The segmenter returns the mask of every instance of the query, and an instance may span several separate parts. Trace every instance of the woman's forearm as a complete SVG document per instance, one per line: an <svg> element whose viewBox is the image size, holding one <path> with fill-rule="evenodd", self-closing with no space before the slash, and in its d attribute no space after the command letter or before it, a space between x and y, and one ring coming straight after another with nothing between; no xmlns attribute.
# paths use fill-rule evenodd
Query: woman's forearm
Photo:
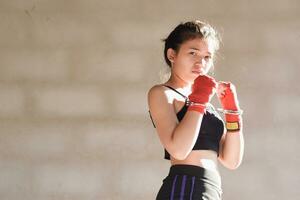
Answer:
<svg viewBox="0 0 300 200"><path fill-rule="evenodd" d="M226 167L230 169L235 169L241 164L244 152L244 140L242 128L241 130L233 132L227 132L225 138L224 142L222 146L221 157L220 157L222 164Z"/></svg>
<svg viewBox="0 0 300 200"><path fill-rule="evenodd" d="M172 140L170 149L173 151L171 152L172 156L179 160L181 160L185 159L192 150L194 145L196 142L200 129L202 121L203 115L204 114L194 111L188 111L182 120L175 129L172 136Z"/></svg>

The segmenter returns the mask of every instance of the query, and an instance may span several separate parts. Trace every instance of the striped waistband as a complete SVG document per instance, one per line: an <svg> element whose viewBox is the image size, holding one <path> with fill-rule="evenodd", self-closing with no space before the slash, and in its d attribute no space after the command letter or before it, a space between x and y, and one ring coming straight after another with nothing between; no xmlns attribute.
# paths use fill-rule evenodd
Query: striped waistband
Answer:
<svg viewBox="0 0 300 200"><path fill-rule="evenodd" d="M193 176L197 179L200 179L209 184L211 184L219 188L221 188L221 178L218 172L212 171L199 166L182 164L171 165L169 172L168 177L172 177L178 175L184 175Z"/></svg>

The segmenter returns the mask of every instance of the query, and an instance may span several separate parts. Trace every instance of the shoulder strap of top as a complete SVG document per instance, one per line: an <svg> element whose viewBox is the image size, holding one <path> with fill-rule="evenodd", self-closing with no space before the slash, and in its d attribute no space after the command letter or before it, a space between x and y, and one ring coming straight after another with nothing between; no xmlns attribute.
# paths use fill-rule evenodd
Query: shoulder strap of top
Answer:
<svg viewBox="0 0 300 200"><path fill-rule="evenodd" d="M150 112L150 110L148 110L149 115L151 120L154 127L155 129L156 127L153 120L152 116Z"/></svg>
<svg viewBox="0 0 300 200"><path fill-rule="evenodd" d="M188 101L188 97L187 97L179 92L175 89L170 86L166 85L162 85L166 87L167 87L172 90L179 94L180 95L185 98L185 105L187 105ZM154 127L155 129L156 127L153 120L152 116L150 112L150 110L148 110L149 115L151 120Z"/></svg>
<svg viewBox="0 0 300 200"><path fill-rule="evenodd" d="M162 85L174 91L186 99L188 99L186 96L179 92L175 89L170 86L166 85Z"/></svg>

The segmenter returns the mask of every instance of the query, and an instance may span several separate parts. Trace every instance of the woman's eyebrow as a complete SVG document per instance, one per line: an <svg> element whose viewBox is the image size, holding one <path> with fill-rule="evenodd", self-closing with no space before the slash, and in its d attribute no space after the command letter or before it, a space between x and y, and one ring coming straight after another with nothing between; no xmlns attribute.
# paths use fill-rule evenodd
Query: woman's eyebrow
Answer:
<svg viewBox="0 0 300 200"><path fill-rule="evenodd" d="M190 47L189 49L196 50L200 51L200 49L194 47Z"/></svg>
<svg viewBox="0 0 300 200"><path fill-rule="evenodd" d="M189 49L200 51L201 50L195 47L190 47ZM208 51L205 53L208 53L210 56L212 53Z"/></svg>

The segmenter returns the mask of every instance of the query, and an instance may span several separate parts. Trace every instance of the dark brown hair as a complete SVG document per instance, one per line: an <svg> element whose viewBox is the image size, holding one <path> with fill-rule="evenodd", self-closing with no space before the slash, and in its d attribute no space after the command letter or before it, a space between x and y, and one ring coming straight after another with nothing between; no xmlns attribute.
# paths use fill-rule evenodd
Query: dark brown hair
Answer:
<svg viewBox="0 0 300 200"><path fill-rule="evenodd" d="M213 28L208 24L198 20L195 21L190 21L185 23L181 23L171 32L167 38L162 40L165 42L164 53L164 58L168 66L171 67L171 63L168 58L167 55L167 49L172 48L177 54L179 50L181 45L182 44L189 40L197 38L203 38L208 40L213 43L214 52L218 50L219 48L219 44L220 40L218 35L214 28Z"/></svg>

